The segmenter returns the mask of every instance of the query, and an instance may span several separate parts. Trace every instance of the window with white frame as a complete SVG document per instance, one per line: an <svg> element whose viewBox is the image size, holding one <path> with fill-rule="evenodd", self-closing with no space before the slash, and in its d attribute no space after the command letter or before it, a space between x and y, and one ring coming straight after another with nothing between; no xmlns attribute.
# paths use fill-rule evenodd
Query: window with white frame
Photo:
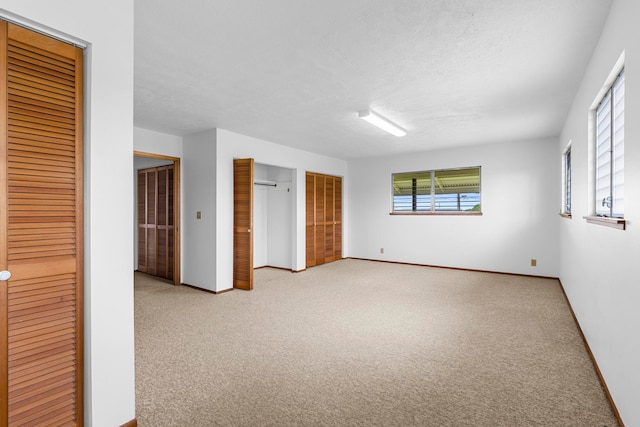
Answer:
<svg viewBox="0 0 640 427"><path fill-rule="evenodd" d="M480 213L480 167L456 169L434 170L415 172L396 173L392 174L393 193L392 198L392 213L410 214L414 213Z"/></svg>
<svg viewBox="0 0 640 427"><path fill-rule="evenodd" d="M595 172L595 214L598 216L616 218L624 218L624 109L625 81L624 70L622 70L602 99L595 111L595 153L596 157Z"/></svg>
<svg viewBox="0 0 640 427"><path fill-rule="evenodd" d="M569 216L571 215L571 169L572 165L571 160L571 144L569 144L567 148L563 154L563 199L562 214Z"/></svg>

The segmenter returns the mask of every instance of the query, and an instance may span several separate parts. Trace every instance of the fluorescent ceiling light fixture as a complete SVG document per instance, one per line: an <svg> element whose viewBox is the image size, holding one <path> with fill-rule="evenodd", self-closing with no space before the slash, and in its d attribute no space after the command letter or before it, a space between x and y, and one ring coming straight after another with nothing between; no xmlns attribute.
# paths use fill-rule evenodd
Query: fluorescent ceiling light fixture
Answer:
<svg viewBox="0 0 640 427"><path fill-rule="evenodd" d="M394 135L400 137L404 136L408 133L406 131L387 119L370 110L364 110L359 112L359 117L364 120Z"/></svg>

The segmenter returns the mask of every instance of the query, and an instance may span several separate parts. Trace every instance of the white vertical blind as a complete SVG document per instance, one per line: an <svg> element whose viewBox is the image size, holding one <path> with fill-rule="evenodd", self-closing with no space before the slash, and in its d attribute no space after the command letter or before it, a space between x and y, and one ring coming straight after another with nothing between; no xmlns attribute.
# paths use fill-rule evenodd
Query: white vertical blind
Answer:
<svg viewBox="0 0 640 427"><path fill-rule="evenodd" d="M596 189L596 215L623 217L624 211L624 74L621 73L596 109Z"/></svg>
<svg viewBox="0 0 640 427"><path fill-rule="evenodd" d="M609 91L596 110L596 210L596 214L609 216L611 211L609 198L611 193L611 122L611 92Z"/></svg>
<svg viewBox="0 0 640 427"><path fill-rule="evenodd" d="M571 214L571 147L569 147L565 153L564 158L564 166L565 184L564 203L565 201L564 210L564 214Z"/></svg>
<svg viewBox="0 0 640 427"><path fill-rule="evenodd" d="M612 120L613 130L612 134L613 138L612 145L613 145L612 156L612 195L613 203L611 216L620 217L624 217L624 101L625 95L624 72L622 72L614 84L613 89L613 107Z"/></svg>

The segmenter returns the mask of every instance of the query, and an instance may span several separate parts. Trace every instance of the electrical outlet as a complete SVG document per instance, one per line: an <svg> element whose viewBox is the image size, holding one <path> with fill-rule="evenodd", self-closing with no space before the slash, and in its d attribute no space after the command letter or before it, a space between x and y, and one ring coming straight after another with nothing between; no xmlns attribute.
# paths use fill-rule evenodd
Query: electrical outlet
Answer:
<svg viewBox="0 0 640 427"><path fill-rule="evenodd" d="M384 248L380 248L380 253L383 254L384 252Z"/></svg>
<svg viewBox="0 0 640 427"><path fill-rule="evenodd" d="M537 265L537 260L535 259L531 259L531 265L532 267L536 267Z"/></svg>

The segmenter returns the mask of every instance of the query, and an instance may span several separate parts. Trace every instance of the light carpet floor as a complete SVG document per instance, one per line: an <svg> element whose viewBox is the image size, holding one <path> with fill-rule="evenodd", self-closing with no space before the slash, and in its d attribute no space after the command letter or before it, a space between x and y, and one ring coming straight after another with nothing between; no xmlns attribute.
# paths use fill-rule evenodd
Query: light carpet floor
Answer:
<svg viewBox="0 0 640 427"><path fill-rule="evenodd" d="M295 273L269 268L255 270L254 291L235 291L215 295L183 286L179 287L136 272L135 289L136 374L136 414L140 426L603 426L618 425L594 370L557 280L350 260L343 260Z"/></svg>

